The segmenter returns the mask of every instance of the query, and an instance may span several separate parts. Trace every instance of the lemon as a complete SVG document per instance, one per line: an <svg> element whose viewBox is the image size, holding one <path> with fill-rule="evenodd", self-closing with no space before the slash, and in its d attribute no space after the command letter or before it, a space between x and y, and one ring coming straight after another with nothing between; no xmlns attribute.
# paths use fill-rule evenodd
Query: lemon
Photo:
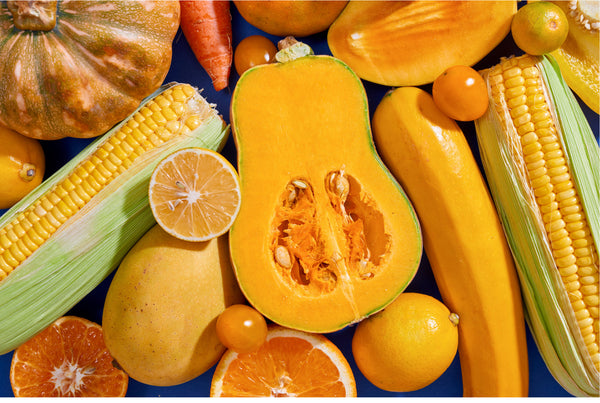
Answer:
<svg viewBox="0 0 600 403"><path fill-rule="evenodd" d="M458 316L450 312L446 306L434 297L418 293L403 293L384 310L364 320L357 325L352 341L352 350L355 361L359 369L368 380L380 389L396 392L410 392L426 387L442 375L450 365L457 353L458 345Z"/></svg>
<svg viewBox="0 0 600 403"><path fill-rule="evenodd" d="M569 24L566 15L560 7L550 2L543 1L529 3L519 9L513 18L511 26L511 32L516 45L527 54L534 55L542 55L553 51L559 48L566 39L569 31Z"/></svg>
<svg viewBox="0 0 600 403"><path fill-rule="evenodd" d="M24 136L10 129L0 126L0 143L2 146L0 150L0 198L0 209L7 209L11 207L30 192L42 182L45 170L45 158L43 149L41 144L38 140Z"/></svg>
<svg viewBox="0 0 600 403"><path fill-rule="evenodd" d="M236 170L226 158L213 150L195 147L176 151L158 163L150 179L149 192L149 203L153 214L158 224L171 235L182 240L196 242L206 241L222 235L229 230L239 211L241 200L239 178Z"/></svg>

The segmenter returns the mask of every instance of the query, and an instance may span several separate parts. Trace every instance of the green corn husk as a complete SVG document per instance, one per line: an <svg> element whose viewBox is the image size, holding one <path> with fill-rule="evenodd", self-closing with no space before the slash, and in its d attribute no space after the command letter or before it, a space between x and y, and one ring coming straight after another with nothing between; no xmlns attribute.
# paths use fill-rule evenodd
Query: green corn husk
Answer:
<svg viewBox="0 0 600 403"><path fill-rule="evenodd" d="M210 116L197 128L189 133L176 136L162 145L146 152L136 159L129 169L117 176L66 222L45 242L0 283L0 355L9 352L42 330L69 310L109 275L118 265L126 253L145 232L156 223L148 204L148 184L153 170L161 159L178 149L189 147L201 147L220 151L228 138L229 128L211 105ZM109 137L127 122L128 118L98 138L22 200L0 217L0 227L11 221L24 209L43 195L70 173L77 164L95 151L105 138ZM165 85L141 103L139 109L156 96L177 83L170 83ZM199 100L206 101L198 94Z"/></svg>
<svg viewBox="0 0 600 403"><path fill-rule="evenodd" d="M491 103L488 112L475 122L479 149L486 177L516 263L526 309L526 318L538 348L548 368L557 381L570 393L576 396L598 396L600 377L586 350L565 290L559 275L539 216L526 179L511 145L501 126L501 122ZM554 108L559 135L571 173L576 188L597 250L600 237L600 149L592 131L579 105L561 76L558 66L550 56L543 56L537 64Z"/></svg>

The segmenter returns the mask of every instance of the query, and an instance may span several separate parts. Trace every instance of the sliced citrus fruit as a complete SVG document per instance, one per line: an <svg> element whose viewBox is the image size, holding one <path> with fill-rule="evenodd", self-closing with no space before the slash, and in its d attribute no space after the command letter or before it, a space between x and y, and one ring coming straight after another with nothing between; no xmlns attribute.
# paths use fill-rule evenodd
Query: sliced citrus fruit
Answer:
<svg viewBox="0 0 600 403"><path fill-rule="evenodd" d="M224 156L212 150L200 148L186 148L172 153L159 163L151 176L149 188L149 201L152 212L158 224L168 233L180 239L188 241L205 241L226 233L233 223L239 211L241 198L240 193L239 177L235 169Z"/></svg>
<svg viewBox="0 0 600 403"><path fill-rule="evenodd" d="M259 349L253 352L240 354L228 349L217 365L212 381L210 393L211 397L356 397L356 386L353 374L347 361L339 349L323 335L303 332L282 327L278 325L270 325L266 340Z"/></svg>
<svg viewBox="0 0 600 403"><path fill-rule="evenodd" d="M113 365L113 360L104 343L102 328L97 324L86 319L73 316L65 316L60 318L40 333L17 348L13 355L10 371L10 380L13 392L16 397L120 397L125 396L128 385L128 377L124 372Z"/></svg>

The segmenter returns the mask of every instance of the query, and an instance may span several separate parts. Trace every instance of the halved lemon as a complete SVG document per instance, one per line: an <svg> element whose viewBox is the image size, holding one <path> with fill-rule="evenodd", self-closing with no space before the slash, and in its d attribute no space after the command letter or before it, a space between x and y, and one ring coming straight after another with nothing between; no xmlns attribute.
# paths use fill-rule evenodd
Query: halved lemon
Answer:
<svg viewBox="0 0 600 403"><path fill-rule="evenodd" d="M239 180L236 170L224 156L212 150L200 148L187 148L176 151L165 158L156 166L150 179L149 190L149 203L153 214L158 224L168 233L182 240L198 242L208 240L224 234L229 230L239 212L241 199Z"/></svg>
<svg viewBox="0 0 600 403"><path fill-rule="evenodd" d="M237 353L232 350L227 350L217 365L212 381L210 397L356 397L356 384L352 371L347 361L337 346L321 334L307 333L271 324L269 329L266 340L258 350L250 353Z"/></svg>

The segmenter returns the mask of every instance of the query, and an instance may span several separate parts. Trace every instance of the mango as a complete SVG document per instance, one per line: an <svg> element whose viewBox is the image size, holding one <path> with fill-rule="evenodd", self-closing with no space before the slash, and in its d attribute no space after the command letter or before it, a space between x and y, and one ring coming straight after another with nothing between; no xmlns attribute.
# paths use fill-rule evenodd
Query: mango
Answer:
<svg viewBox="0 0 600 403"><path fill-rule="evenodd" d="M111 281L105 300L102 323L106 345L117 362L130 377L142 383L157 386L169 386L184 383L200 375L212 367L226 350L216 335L216 320L228 305L245 302L230 265L228 240L226 235L204 242L190 242L179 240L165 232L160 226L155 225L135 244L122 261Z"/></svg>

